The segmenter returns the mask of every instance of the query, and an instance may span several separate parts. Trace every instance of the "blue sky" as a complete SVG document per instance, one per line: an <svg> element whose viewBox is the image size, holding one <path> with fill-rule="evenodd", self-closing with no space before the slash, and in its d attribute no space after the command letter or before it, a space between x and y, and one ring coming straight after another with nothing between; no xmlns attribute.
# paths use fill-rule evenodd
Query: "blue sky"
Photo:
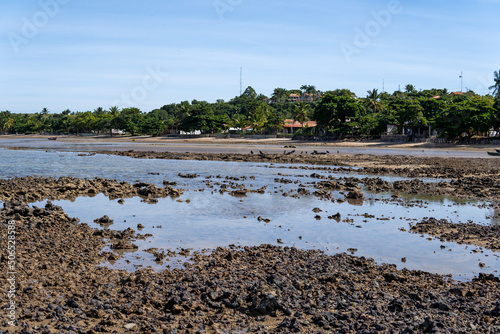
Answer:
<svg viewBox="0 0 500 334"><path fill-rule="evenodd" d="M249 0L150 0L138 1L18 0L1 2L0 43L0 109L15 112L38 112L45 107L54 113L64 110L83 111L116 105L122 107L135 106L146 112L170 103L196 99L213 102L219 99L229 100L240 93L240 67L243 67L243 87L252 86L257 92L270 96L275 87L293 89L305 84L315 85L320 91L346 87L363 97L368 89L379 88L391 92L411 82L417 89L444 88L453 91L461 90L460 73L464 71L464 90L471 89L480 94L487 94L489 85L493 84L493 72L500 69L500 44L498 39L500 0L417 1L399 0L380 1L357 0L351 1L299 0L273 1Z"/></svg>

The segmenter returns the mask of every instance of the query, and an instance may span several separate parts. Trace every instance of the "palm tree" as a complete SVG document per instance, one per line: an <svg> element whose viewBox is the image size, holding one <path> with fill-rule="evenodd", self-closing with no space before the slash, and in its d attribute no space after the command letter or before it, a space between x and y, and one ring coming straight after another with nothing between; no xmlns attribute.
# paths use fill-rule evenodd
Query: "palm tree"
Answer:
<svg viewBox="0 0 500 334"><path fill-rule="evenodd" d="M304 127L304 123L308 121L309 120L309 116L311 109L310 104L304 102L300 102L295 106L293 114L293 118L294 124L296 120L297 121L302 124L302 128ZM293 131L293 126L292 129Z"/></svg>
<svg viewBox="0 0 500 334"><path fill-rule="evenodd" d="M494 71L494 80L495 84L489 87L488 89L493 89L493 91L492 95L495 97L500 97L500 71Z"/></svg>
<svg viewBox="0 0 500 334"><path fill-rule="evenodd" d="M109 128L110 134L111 137L113 134L113 129L115 126L119 126L119 121L118 117L120 113L120 110L118 106L111 106L109 109L109 114L107 114L105 115L109 118L109 122L107 123L105 127Z"/></svg>
<svg viewBox="0 0 500 334"><path fill-rule="evenodd" d="M11 128L14 123L14 119L11 114L10 111L3 111L1 112L0 113L0 129L3 133L7 133L7 131Z"/></svg>
<svg viewBox="0 0 500 334"><path fill-rule="evenodd" d="M117 116L120 110L118 106L113 106L109 108L110 113L114 116Z"/></svg>
<svg viewBox="0 0 500 334"><path fill-rule="evenodd" d="M407 84L405 87L406 93L415 93L416 91L416 90L415 86L411 84Z"/></svg>
<svg viewBox="0 0 500 334"><path fill-rule="evenodd" d="M307 94L313 98L317 96L318 92L318 91L314 85L303 85L299 88L302 90L303 94Z"/></svg>
<svg viewBox="0 0 500 334"><path fill-rule="evenodd" d="M288 99L288 92L286 89L282 88L275 88L273 92L272 98L273 102L277 102L282 103Z"/></svg>
<svg viewBox="0 0 500 334"><path fill-rule="evenodd" d="M365 105L367 110L372 110L373 113L376 113L382 109L382 105L380 102L380 94L379 94L377 89L370 90L367 91L368 94L365 101Z"/></svg>
<svg viewBox="0 0 500 334"><path fill-rule="evenodd" d="M243 130L249 123L245 115L241 114L234 114L232 118L229 123L229 126L234 128L239 129L240 134L243 134Z"/></svg>
<svg viewBox="0 0 500 334"><path fill-rule="evenodd" d="M269 114L270 110L269 106L259 106L254 112L249 115L249 124L253 129L253 133L257 133L263 129L268 119Z"/></svg>

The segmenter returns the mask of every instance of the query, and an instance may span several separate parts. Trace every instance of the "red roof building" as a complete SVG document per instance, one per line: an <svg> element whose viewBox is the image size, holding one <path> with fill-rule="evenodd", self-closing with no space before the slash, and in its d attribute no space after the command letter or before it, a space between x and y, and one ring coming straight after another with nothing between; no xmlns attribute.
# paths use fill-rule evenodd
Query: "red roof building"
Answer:
<svg viewBox="0 0 500 334"><path fill-rule="evenodd" d="M304 128L309 128L318 126L316 121L307 121L303 123L298 122L291 119L285 119L282 125L284 129L284 133L294 133L296 130Z"/></svg>

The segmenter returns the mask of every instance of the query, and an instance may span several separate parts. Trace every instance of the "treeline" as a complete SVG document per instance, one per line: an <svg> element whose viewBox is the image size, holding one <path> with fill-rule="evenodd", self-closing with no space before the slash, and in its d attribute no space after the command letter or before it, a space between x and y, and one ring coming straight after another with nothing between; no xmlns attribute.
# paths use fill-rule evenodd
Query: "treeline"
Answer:
<svg viewBox="0 0 500 334"><path fill-rule="evenodd" d="M359 98L352 92L346 89L322 92L310 85L303 85L301 89L291 90L276 88L270 98L256 92L252 87L248 87L243 94L234 98L227 102L220 100L214 103L196 100L170 104L148 112L143 112L137 108L125 108L111 107L107 109L100 107L93 111L73 112L66 110L59 113L51 113L45 108L40 112L32 114L15 114L8 111L0 112L0 133L90 133L111 134L113 129L124 131L133 135L162 135L168 132L172 133L200 131L204 133L219 133L230 128L239 129L242 133L247 127L252 133L265 134L275 134L282 131L284 119L292 119L303 124L310 120L318 122L316 127L304 127L296 132L295 135L314 136L323 135L336 138L348 136L361 137L376 137L387 132L388 126L394 128L398 134L416 134L429 135L429 129L440 136L450 140L477 135L486 135L492 130L497 131L500 127L500 98L496 88L493 95L480 96L471 91L464 93L450 93L445 89L434 89L417 91L413 85L407 85L405 91L397 91L391 94L385 92L379 93L376 89L369 91L366 97Z"/></svg>

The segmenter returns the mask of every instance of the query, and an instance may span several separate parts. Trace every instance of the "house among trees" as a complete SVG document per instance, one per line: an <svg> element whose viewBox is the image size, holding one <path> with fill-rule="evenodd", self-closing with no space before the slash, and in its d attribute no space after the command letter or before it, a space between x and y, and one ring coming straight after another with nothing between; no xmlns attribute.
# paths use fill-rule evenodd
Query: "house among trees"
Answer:
<svg viewBox="0 0 500 334"><path fill-rule="evenodd" d="M312 102L315 100L315 96L312 94L304 93L300 94L292 93L289 96L289 102Z"/></svg>
<svg viewBox="0 0 500 334"><path fill-rule="evenodd" d="M282 124L283 128L283 133L287 134L291 134L296 133L297 130L305 128L313 128L317 126L317 122L315 121L308 121L301 123L292 119L285 119Z"/></svg>
<svg viewBox="0 0 500 334"><path fill-rule="evenodd" d="M298 94L293 93L289 95L289 101L292 102L299 102L301 100L301 96Z"/></svg>

